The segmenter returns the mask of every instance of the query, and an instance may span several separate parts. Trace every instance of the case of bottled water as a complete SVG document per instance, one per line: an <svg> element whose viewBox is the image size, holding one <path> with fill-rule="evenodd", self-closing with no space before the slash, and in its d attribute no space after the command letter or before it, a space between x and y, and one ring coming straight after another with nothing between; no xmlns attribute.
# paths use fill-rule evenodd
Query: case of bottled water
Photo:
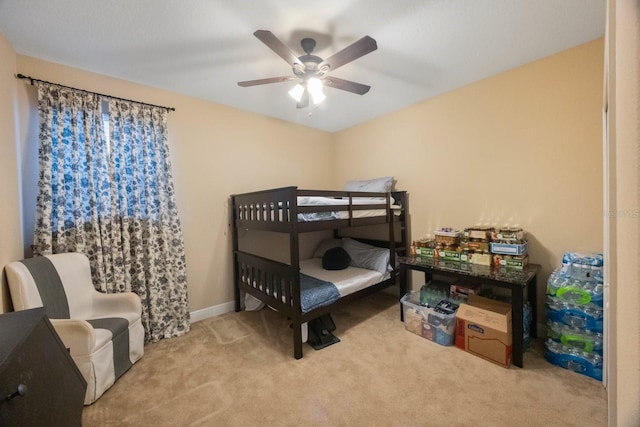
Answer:
<svg viewBox="0 0 640 427"><path fill-rule="evenodd" d="M597 380L602 380L603 358L599 354L582 351L574 347L565 346L549 338L545 344L545 358L551 363L572 371L591 377Z"/></svg>

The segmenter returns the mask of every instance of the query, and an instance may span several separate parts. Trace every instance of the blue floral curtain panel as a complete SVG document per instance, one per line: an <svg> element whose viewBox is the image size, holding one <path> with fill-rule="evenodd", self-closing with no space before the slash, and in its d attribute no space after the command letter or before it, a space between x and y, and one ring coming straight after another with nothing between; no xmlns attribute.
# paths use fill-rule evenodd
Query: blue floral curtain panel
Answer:
<svg viewBox="0 0 640 427"><path fill-rule="evenodd" d="M167 140L167 109L126 101L103 98L99 95L38 82L38 95L40 115L39 187L34 245L36 254L78 251L89 255L95 288L108 293L132 290L141 297L143 309L142 318L148 343L180 335L190 330L184 246L175 198ZM103 125L103 114L108 114L108 138Z"/></svg>

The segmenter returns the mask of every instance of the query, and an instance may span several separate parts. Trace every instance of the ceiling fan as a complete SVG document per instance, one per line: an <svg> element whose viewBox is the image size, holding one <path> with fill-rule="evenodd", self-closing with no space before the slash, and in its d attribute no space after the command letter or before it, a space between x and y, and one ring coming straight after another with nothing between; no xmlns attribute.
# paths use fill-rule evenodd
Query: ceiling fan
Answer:
<svg viewBox="0 0 640 427"><path fill-rule="evenodd" d="M325 96L322 91L323 86L327 86L361 95L365 94L370 90L370 86L327 75L332 71L377 49L377 42L369 36L364 37L324 60L312 54L317 42L311 38L305 38L301 40L301 47L306 54L298 57L271 32L266 30L257 30L254 35L288 63L292 68L294 76L284 76L238 82L238 86L245 87L291 81L299 82L289 93L297 102L297 108L306 108L311 100L316 105L324 100Z"/></svg>

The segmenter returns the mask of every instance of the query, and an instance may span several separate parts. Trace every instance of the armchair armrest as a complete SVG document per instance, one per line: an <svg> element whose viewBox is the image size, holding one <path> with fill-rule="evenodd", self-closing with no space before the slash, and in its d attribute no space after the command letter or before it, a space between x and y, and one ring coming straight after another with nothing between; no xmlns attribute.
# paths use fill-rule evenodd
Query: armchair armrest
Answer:
<svg viewBox="0 0 640 427"><path fill-rule="evenodd" d="M95 346L96 340L94 330L89 323L83 320L71 319L49 319L65 346L70 349L71 356L82 356L90 354Z"/></svg>
<svg viewBox="0 0 640 427"><path fill-rule="evenodd" d="M133 292L128 292L109 294L105 294L97 291L92 295L93 303L93 314L98 316L103 315L111 315L114 313L130 312L140 315L142 310L141 305L141 301L138 295Z"/></svg>

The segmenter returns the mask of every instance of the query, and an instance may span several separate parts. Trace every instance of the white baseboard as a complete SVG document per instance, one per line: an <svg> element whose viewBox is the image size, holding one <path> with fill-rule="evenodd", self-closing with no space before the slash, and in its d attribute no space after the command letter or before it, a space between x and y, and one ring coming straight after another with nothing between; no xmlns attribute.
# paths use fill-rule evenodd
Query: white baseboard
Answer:
<svg viewBox="0 0 640 427"><path fill-rule="evenodd" d="M231 312L235 310L235 304L232 300L231 302L229 302L190 312L190 319L191 323L196 322L227 313Z"/></svg>

